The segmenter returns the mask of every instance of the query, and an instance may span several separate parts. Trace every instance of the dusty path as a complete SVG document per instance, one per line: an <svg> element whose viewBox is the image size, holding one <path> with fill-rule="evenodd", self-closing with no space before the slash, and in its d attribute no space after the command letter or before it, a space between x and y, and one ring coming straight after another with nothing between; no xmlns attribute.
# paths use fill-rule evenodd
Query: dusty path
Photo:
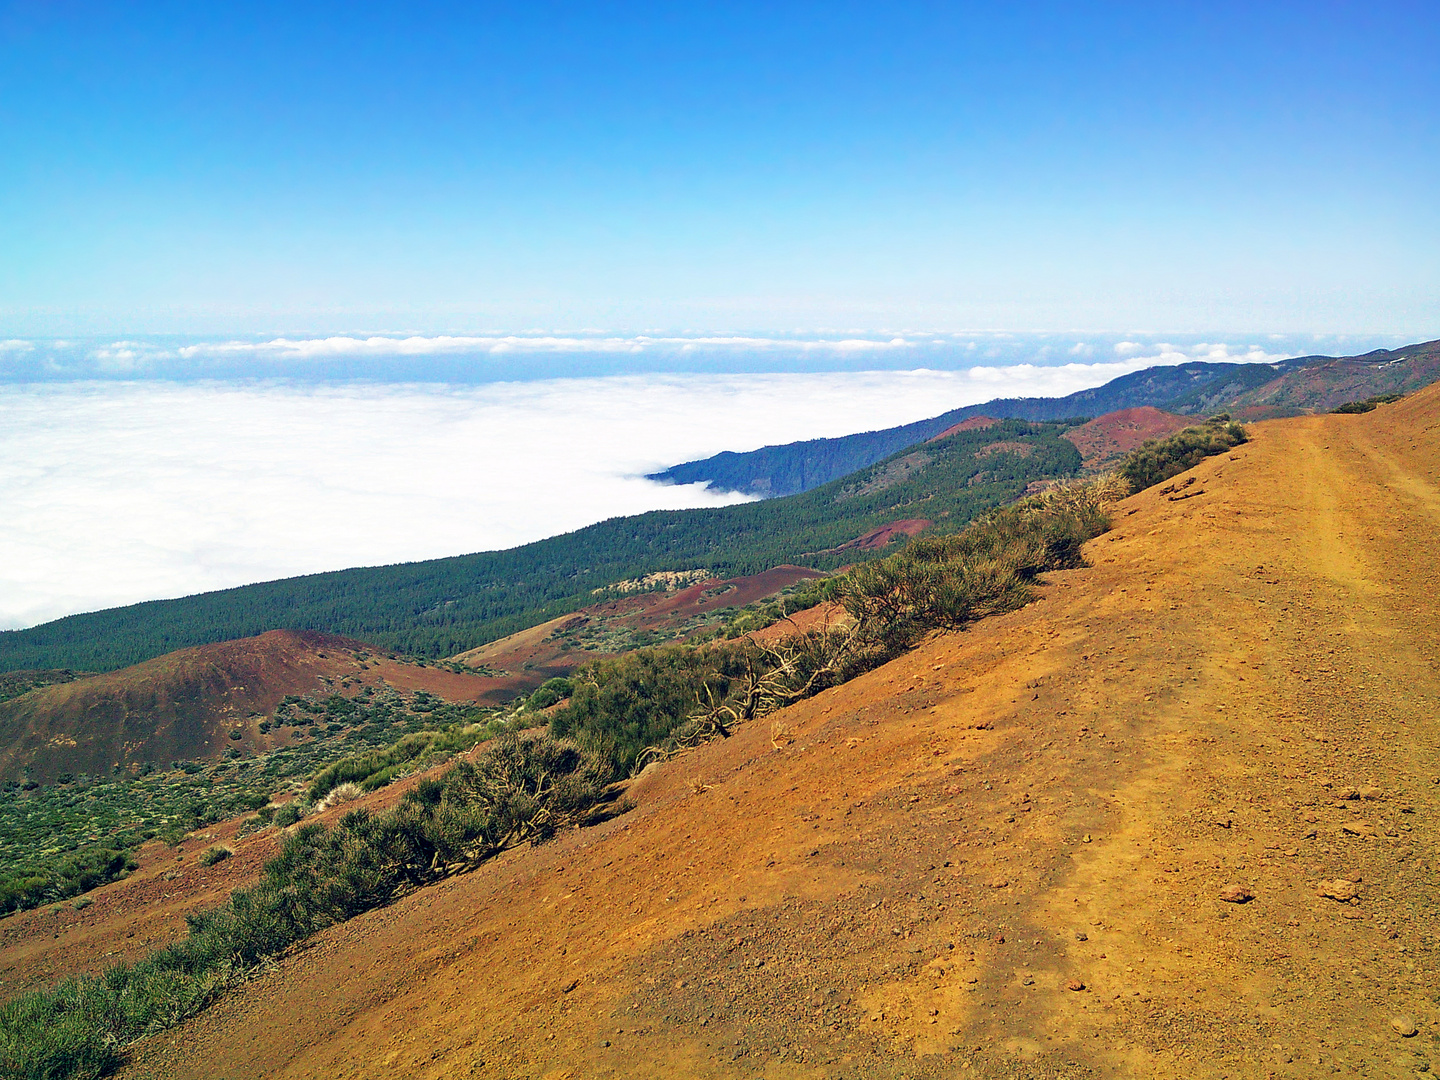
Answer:
<svg viewBox="0 0 1440 1080"><path fill-rule="evenodd" d="M1122 504L1113 532L1090 545L1093 568L1054 575L1042 603L924 646L904 659L647 775L636 811L604 826L504 860L333 930L197 1020L138 1049L133 1077L1215 1077L1413 1076L1440 1064L1435 875L1440 823L1440 387L1374 413L1262 423L1252 444ZM1340 878L1359 884L1351 902L1320 897L1315 884ZM1254 892L1248 904L1219 899L1232 884ZM1419 1033L1404 1038L1391 1022L1408 1015Z"/></svg>

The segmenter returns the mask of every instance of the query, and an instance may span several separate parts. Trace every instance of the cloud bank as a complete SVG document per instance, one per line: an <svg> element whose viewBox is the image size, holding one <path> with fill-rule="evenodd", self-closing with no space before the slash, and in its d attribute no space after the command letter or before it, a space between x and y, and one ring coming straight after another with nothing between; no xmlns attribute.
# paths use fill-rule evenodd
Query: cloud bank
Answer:
<svg viewBox="0 0 1440 1080"><path fill-rule="evenodd" d="M436 334L344 334L215 339L160 337L84 340L13 339L0 342L0 383L102 379L290 379L309 382L353 381L482 383L518 380L671 372L691 373L900 370L922 368L961 370L980 364L1053 366L1105 357L1170 364L1188 358L1261 362L1277 356L1324 352L1340 354L1402 344L1396 340L1270 336L1261 344L1219 343L1199 337L1161 339L1153 335L1088 335L992 331L940 332L903 330L879 332L844 330L782 334L552 332Z"/></svg>
<svg viewBox="0 0 1440 1080"><path fill-rule="evenodd" d="M1147 357L1106 362L821 374L641 375L470 386L77 382L0 387L0 617L0 628L17 628L76 612L322 570L414 560L513 546L621 514L736 502L694 486L661 486L642 479L644 473L716 452L891 426L998 396L1061 395L1148 365Z"/></svg>

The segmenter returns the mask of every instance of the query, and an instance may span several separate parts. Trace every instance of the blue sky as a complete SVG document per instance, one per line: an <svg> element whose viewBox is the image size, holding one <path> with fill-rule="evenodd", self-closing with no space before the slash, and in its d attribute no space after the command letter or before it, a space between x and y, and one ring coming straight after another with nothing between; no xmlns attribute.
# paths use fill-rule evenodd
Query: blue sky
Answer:
<svg viewBox="0 0 1440 1080"><path fill-rule="evenodd" d="M953 328L1437 336L1440 254L1437 204L1440 11L1434 4L894 4L671 5L27 4L0 6L0 337L139 334L293 334L467 330Z"/></svg>

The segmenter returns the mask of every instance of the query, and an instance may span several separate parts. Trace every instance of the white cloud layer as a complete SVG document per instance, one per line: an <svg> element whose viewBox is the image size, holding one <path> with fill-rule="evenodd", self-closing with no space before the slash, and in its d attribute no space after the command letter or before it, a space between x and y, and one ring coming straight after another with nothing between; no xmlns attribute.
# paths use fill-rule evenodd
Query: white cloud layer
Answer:
<svg viewBox="0 0 1440 1080"><path fill-rule="evenodd" d="M341 386L149 382L79 382L0 387L0 628L15 628L82 611L314 571L428 558L517 545L616 515L735 501L695 487L665 487L642 479L643 473L717 452L891 426L999 396L1064 395L1153 363L1149 357L1098 364L982 366L965 370L736 375L638 375L471 386L364 384Z"/></svg>
<svg viewBox="0 0 1440 1080"><path fill-rule="evenodd" d="M308 382L477 383L670 372L700 373L962 369L977 363L1005 366L1029 363L1047 365L1110 356L1123 361L1146 359L1173 362L1186 358L1250 360L1306 353L1344 354L1403 344L1397 340L1268 335L1261 346L1223 344L1195 336L1161 338L1150 334L1085 334L1046 332L900 330L880 332L843 329L786 333L657 332L642 334L599 331L425 334L353 333L233 339L162 336L76 340L14 338L0 341L0 383L146 378L176 380L282 378Z"/></svg>

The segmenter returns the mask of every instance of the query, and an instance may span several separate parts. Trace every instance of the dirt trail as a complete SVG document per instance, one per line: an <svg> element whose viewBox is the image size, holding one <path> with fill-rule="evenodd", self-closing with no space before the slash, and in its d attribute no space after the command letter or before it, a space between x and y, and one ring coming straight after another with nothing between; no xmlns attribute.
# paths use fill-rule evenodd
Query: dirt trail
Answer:
<svg viewBox="0 0 1440 1080"><path fill-rule="evenodd" d="M138 1048L133 1077L1216 1077L1414 1076L1440 1064L1434 893L1440 800L1440 560L1440 387L1370 414L1261 423L1252 443L1121 505L1113 532L1089 545L1092 568L1053 575L1041 603L938 640L893 664L648 774L637 784L638 810L605 825L505 859L331 931L195 1021ZM1358 882L1351 902L1319 896L1319 881ZM1229 885L1254 893L1248 904L1220 900ZM1409 1016L1419 1033L1404 1038L1391 1022Z"/></svg>

